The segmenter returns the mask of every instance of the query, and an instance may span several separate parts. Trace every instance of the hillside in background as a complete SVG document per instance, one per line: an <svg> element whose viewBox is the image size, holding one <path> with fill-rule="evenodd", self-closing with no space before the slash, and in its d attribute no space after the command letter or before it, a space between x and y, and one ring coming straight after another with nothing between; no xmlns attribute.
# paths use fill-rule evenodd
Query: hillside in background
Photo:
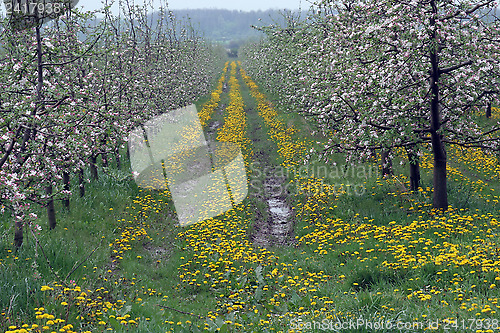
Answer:
<svg viewBox="0 0 500 333"><path fill-rule="evenodd" d="M284 21L283 14L285 12L278 10L254 11L247 12L243 11L219 9L187 9L185 10L173 10L176 19L180 21L185 21L189 20L194 28L202 33L207 38L214 41L229 43L248 39L249 38L259 38L263 35L251 26L265 26L271 24L281 23Z"/></svg>
<svg viewBox="0 0 500 333"><path fill-rule="evenodd" d="M282 25L285 20L286 14L290 14L290 10L278 10L272 9L268 10L248 11L220 9L185 9L183 10L172 10L177 23L181 26L186 22L190 22L191 26L198 32L207 39L216 42L223 43L228 49L237 50L239 46L249 39L253 38L258 39L264 35L252 26L260 27L275 24ZM158 11L148 15L148 22L157 22L159 15ZM103 18L98 16L94 21L92 25L97 25ZM0 14L4 13L0 10Z"/></svg>

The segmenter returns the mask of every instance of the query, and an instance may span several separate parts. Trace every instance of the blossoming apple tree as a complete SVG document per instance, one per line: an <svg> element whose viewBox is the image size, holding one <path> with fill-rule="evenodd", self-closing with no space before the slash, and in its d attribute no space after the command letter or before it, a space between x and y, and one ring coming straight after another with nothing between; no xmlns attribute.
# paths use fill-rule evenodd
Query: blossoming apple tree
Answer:
<svg viewBox="0 0 500 333"><path fill-rule="evenodd" d="M12 29L7 18L0 23L0 198L3 214L10 214L15 221L15 246L21 246L26 225L38 219L32 208L38 204L46 207L50 228L56 227L54 200L61 200L68 209L71 192L70 182L72 175L78 175L81 195L83 195L87 171L97 179L98 169L105 171L112 153L119 165L119 148L123 146L129 131L153 116L192 102L200 96L208 92L222 65L222 52L205 41L188 26L179 25L172 16L162 9L157 23L152 23L144 8L130 5L126 1L120 18L114 17L107 11L103 11L104 18L97 22L94 14L71 10L53 21L22 30Z"/></svg>
<svg viewBox="0 0 500 333"><path fill-rule="evenodd" d="M498 123L486 129L476 126L474 110L487 104L488 99L498 93L500 76L500 28L494 1L391 0L377 1L348 1L324 1L317 3L314 14L291 30L287 28L270 29L265 47L283 48L285 40L290 46L297 45L298 56L292 59L279 58L294 69L284 76L295 84L284 81L281 85L295 87L295 92L284 93L291 104L330 137L322 153L342 151L352 156L367 156L374 150L385 151L399 147L407 150L409 158L415 163L416 152L424 147L431 147L434 165L433 174L434 191L433 206L444 210L448 207L446 176L447 159L445 145L459 145L466 148L479 147L499 151ZM258 46L254 45L248 52L248 62L262 62L255 56ZM281 45L269 46L275 41L281 41Z"/></svg>

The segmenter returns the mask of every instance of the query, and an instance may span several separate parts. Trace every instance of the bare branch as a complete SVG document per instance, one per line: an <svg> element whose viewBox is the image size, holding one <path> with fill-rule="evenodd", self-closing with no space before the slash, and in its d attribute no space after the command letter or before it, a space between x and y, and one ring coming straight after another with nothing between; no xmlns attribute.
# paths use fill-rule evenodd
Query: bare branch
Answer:
<svg viewBox="0 0 500 333"><path fill-rule="evenodd" d="M53 66L63 66L67 64L69 64L78 60L85 56L88 53L92 50L98 41L104 33L106 30L103 29L102 33L98 36L92 44L80 55L72 59L65 62L59 63L45 63L41 64L42 67Z"/></svg>
<svg viewBox="0 0 500 333"><path fill-rule="evenodd" d="M16 132L16 133L12 139L12 140L3 157L0 161L0 169L4 165L13 149L14 145L18 138L21 130L23 127L24 126L19 126Z"/></svg>
<svg viewBox="0 0 500 333"><path fill-rule="evenodd" d="M441 69L439 70L439 74L446 74L450 72L465 66L471 65L473 62L470 60L461 64L456 65L448 67L448 68Z"/></svg>
<svg viewBox="0 0 500 333"><path fill-rule="evenodd" d="M495 0L489 0L482 3L480 3L475 6L469 10L464 12L468 15L469 15L473 13L479 9L483 7L485 7L495 2L493 1ZM448 20L456 17L460 15L464 11L458 10L455 13L451 14L450 15L443 18L442 20Z"/></svg>

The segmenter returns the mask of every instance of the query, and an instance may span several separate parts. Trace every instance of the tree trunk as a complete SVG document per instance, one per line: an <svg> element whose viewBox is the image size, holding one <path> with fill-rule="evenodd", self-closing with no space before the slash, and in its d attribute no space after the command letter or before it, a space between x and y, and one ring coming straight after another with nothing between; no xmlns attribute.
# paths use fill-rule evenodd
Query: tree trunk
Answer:
<svg viewBox="0 0 500 333"><path fill-rule="evenodd" d="M441 123L439 84L440 73L438 51L438 41L436 29L431 29L431 41L436 42L430 49L429 59L431 66L430 88L431 92L430 111L430 127L431 139L434 163L433 178L434 191L433 206L435 208L446 210L448 208L447 187L447 179L446 168L447 160L440 132ZM431 16L430 21L430 26L435 28L436 24L435 18L438 12L436 0L431 0L432 11L435 16Z"/></svg>
<svg viewBox="0 0 500 333"><path fill-rule="evenodd" d="M108 167L108 153L103 152L101 155L102 163L103 167ZM101 143L104 151L106 151L106 145L107 147L108 138L106 134L101 140ZM107 110L107 100L105 103ZM106 101L106 96L105 98ZM105 94L106 95L106 91Z"/></svg>
<svg viewBox="0 0 500 333"><path fill-rule="evenodd" d="M130 144L131 143L127 142L127 146L126 155L128 161L130 161Z"/></svg>
<svg viewBox="0 0 500 333"><path fill-rule="evenodd" d="M63 178L64 190L69 192L70 190L70 177L69 172L65 170L64 172L63 170ZM68 196L63 200L63 204L65 208L70 209L70 203L69 194L65 194Z"/></svg>
<svg viewBox="0 0 500 333"><path fill-rule="evenodd" d="M391 150L383 150L381 153L381 157L382 177L391 176L395 173L393 173L392 165L392 161L389 155L390 151Z"/></svg>
<svg viewBox="0 0 500 333"><path fill-rule="evenodd" d="M434 190L433 207L445 210L448 208L447 187L447 177L446 170L447 160L445 150L439 134L435 133L436 134L432 134L432 146L434 158L434 169L433 176Z"/></svg>
<svg viewBox="0 0 500 333"><path fill-rule="evenodd" d="M98 180L97 160L97 157L94 155L90 157L90 161L91 179L95 181Z"/></svg>
<svg viewBox="0 0 500 333"><path fill-rule="evenodd" d="M84 172L83 168L80 168L78 172L78 176L79 188L80 197L84 197L85 193L85 185L84 176Z"/></svg>
<svg viewBox="0 0 500 333"><path fill-rule="evenodd" d="M56 217L55 212L54 201L51 197L53 192L52 187L51 185L50 185L46 187L46 193L49 198L49 200L47 204L47 213L49 225L49 229L55 229L56 225Z"/></svg>
<svg viewBox="0 0 500 333"><path fill-rule="evenodd" d="M416 192L417 192L419 187L420 187L420 174L419 159L418 154L412 149L414 148L407 148L407 156L409 161L410 169L410 185L411 191Z"/></svg>
<svg viewBox="0 0 500 333"><path fill-rule="evenodd" d="M486 112L486 118L489 118L487 119L491 118L492 112L492 106L491 101L488 101Z"/></svg>
<svg viewBox="0 0 500 333"><path fill-rule="evenodd" d="M15 226L14 243L15 249L19 249L22 246L23 242L23 227L24 223L23 223L22 219L17 219L17 217L16 216Z"/></svg>

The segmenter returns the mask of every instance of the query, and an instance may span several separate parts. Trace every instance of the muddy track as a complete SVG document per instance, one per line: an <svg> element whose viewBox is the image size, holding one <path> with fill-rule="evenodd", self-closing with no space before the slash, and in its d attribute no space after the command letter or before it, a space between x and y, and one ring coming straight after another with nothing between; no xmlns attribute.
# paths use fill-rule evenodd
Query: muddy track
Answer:
<svg viewBox="0 0 500 333"><path fill-rule="evenodd" d="M269 137L263 120L255 106L255 101L248 92L248 88L238 71L237 77L244 100L247 119L246 135L251 139L253 156L250 156L250 167L247 173L249 182L248 193L252 205L254 216L254 223L248 234L249 239L257 246L268 248L274 246L283 246L295 244L294 225L294 214L290 200L292 196L288 191L288 180L280 174L280 166L275 158L278 147ZM224 126L224 119L225 105L221 104L215 111L214 115L205 128L206 139L210 142L215 142L218 130ZM228 95L229 89L228 84L224 84L223 93ZM229 79L229 71L226 74Z"/></svg>
<svg viewBox="0 0 500 333"><path fill-rule="evenodd" d="M294 213L290 201L291 195L288 190L288 180L284 177L282 172L279 172L281 167L272 156L271 152L277 150L276 144L271 140L267 138L266 129L261 118L256 109L249 107L246 111L248 119L247 126L247 134L253 142L253 151L252 166L249 172L250 185L249 188L249 196L256 201L255 212L256 210L255 221L250 236L250 238L255 245L263 247L280 246L292 245L295 241L294 228Z"/></svg>
<svg viewBox="0 0 500 333"><path fill-rule="evenodd" d="M222 121L218 119L211 118L205 130L206 138L206 139L209 143L216 142L217 132L223 125L223 119ZM224 111L226 106L224 104L220 104L214 111L214 114L223 114Z"/></svg>

